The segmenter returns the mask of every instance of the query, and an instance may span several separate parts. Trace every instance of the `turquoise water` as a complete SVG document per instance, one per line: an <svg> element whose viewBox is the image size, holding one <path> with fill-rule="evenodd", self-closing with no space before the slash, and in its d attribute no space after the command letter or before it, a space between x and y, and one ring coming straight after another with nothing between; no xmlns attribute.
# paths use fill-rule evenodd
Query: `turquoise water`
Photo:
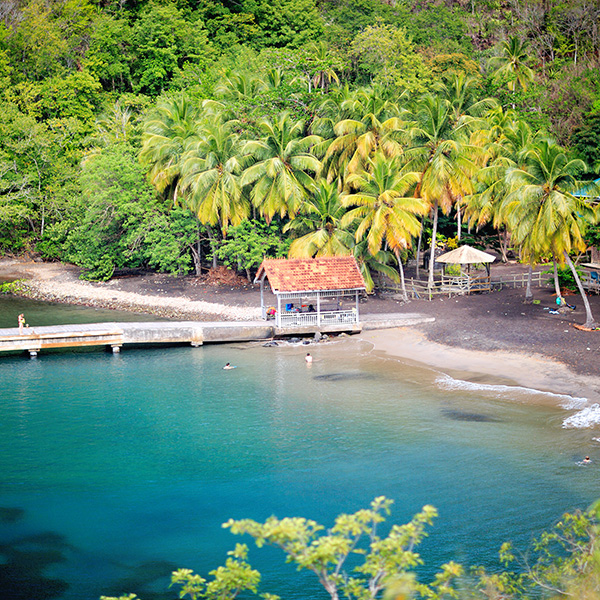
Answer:
<svg viewBox="0 0 600 600"><path fill-rule="evenodd" d="M441 513L421 551L427 564L420 574L426 578L445 560L494 565L499 545L510 538L524 551L534 534L547 527L566 510L585 506L599 496L600 446L592 429L563 429L563 420L575 411L538 404L544 396L492 387L462 386L433 372L374 355L369 345L353 340L310 347L315 360L311 368L303 362L306 346L219 345L123 351L120 356L99 352L42 354L36 361L20 356L0 357L0 555L1 598L84 600L134 591L145 600L175 597L167 588L171 569L189 567L204 575L225 560L226 552L242 539L219 527L230 517L306 516L328 524L341 511L356 511L381 494L394 499L393 520L401 523L429 502ZM264 575L261 590L280 594L285 599L326 597L310 577L297 574L276 550L251 547L250 560ZM592 455L593 465L577 465L584 454ZM223 372L226 361L238 368Z"/></svg>

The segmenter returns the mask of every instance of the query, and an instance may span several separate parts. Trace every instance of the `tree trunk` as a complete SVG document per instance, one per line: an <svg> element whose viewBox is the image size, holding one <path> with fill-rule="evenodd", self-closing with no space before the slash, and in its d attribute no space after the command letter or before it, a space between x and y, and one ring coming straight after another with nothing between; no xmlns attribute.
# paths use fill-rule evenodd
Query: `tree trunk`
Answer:
<svg viewBox="0 0 600 600"><path fill-rule="evenodd" d="M565 250L564 254L566 261L570 268L577 284L578 289L583 301L586 313L586 320L584 327L591 329L595 329L598 325L593 316L589 302L582 285L578 274L572 261L569 256Z"/></svg>
<svg viewBox="0 0 600 600"><path fill-rule="evenodd" d="M507 256L510 237L508 231L504 230L498 233L500 243L500 247L502 258L503 263L508 263L508 256Z"/></svg>
<svg viewBox="0 0 600 600"><path fill-rule="evenodd" d="M403 302L407 303L409 301L406 288L404 273L402 261L398 250L396 249L394 253L396 257L399 269L401 284L402 294L402 298Z"/></svg>
<svg viewBox="0 0 600 600"><path fill-rule="evenodd" d="M532 266L531 261L529 264L525 298L524 302L527 304L531 304L533 301L532 284L531 286L532 280Z"/></svg>
<svg viewBox="0 0 600 600"><path fill-rule="evenodd" d="M218 265L217 261L216 250L217 250L216 245L216 239L211 228L208 224L206 227L210 243L212 254L212 269L216 269Z"/></svg>
<svg viewBox="0 0 600 600"><path fill-rule="evenodd" d="M461 234L462 222L461 215L460 196L457 201L456 207L457 213L457 239L459 243L461 239Z"/></svg>
<svg viewBox="0 0 600 600"><path fill-rule="evenodd" d="M557 264L556 258L553 254L553 259L554 281L555 291L557 298L557 304L560 305L559 302L560 298L562 298L559 282Z"/></svg>
<svg viewBox="0 0 600 600"><path fill-rule="evenodd" d="M422 241L423 223L422 221L418 240L416 256L416 278L419 279L420 273L419 274L420 264L421 247Z"/></svg>
<svg viewBox="0 0 600 600"><path fill-rule="evenodd" d="M428 289L430 293L434 286L434 269L435 255L436 241L438 218L438 202L436 198L433 209L433 217L432 236L430 252L429 268L428 281Z"/></svg>

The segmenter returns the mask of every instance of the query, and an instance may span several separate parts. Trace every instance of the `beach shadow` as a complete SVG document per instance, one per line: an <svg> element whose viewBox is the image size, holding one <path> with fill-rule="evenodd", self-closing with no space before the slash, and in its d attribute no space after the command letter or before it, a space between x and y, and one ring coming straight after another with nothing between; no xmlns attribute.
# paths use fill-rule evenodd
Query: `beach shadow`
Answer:
<svg viewBox="0 0 600 600"><path fill-rule="evenodd" d="M375 379L375 376L373 374L358 372L352 372L348 373L334 373L315 376L313 379L319 381L330 381L337 382L341 381L358 380L362 380Z"/></svg>
<svg viewBox="0 0 600 600"><path fill-rule="evenodd" d="M178 569L178 565L167 561L148 561L136 566L129 567L125 567L129 572L126 576L112 584L108 589L102 591L102 595L113 596L119 597L120 595L134 593L146 600L170 600L174 597L173 590L169 590L170 580L172 572ZM151 587L164 589L164 591L157 592L149 588Z"/></svg>
<svg viewBox="0 0 600 600"><path fill-rule="evenodd" d="M451 420L473 422L501 422L501 419L480 413L473 413L455 409L443 408L441 412L443 416Z"/></svg>
<svg viewBox="0 0 600 600"><path fill-rule="evenodd" d="M3 593L3 598L9 598L13 600L49 600L61 596L69 587L66 581L45 576L44 571L53 564L61 563L66 560L65 552L72 548L65 540L64 536L53 532L45 532L39 534L20 537L8 543L0 544L0 589ZM24 511L20 509L3 509L9 518L22 518Z"/></svg>

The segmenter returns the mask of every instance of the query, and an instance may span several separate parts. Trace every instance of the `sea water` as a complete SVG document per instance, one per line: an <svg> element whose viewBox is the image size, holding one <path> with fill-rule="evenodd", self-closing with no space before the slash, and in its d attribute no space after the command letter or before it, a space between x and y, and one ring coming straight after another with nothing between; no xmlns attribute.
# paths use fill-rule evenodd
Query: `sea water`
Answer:
<svg viewBox="0 0 600 600"><path fill-rule="evenodd" d="M260 591L278 593L285 599L327 597L310 574L298 574L277 549L257 549L249 538L234 536L220 525L230 518L267 519L270 515L308 517L329 526L340 512L355 512L382 494L394 500L391 522L404 523L425 504L433 504L440 513L420 550L425 563L418 575L426 580L447 560L494 567L500 545L509 539L525 552L533 536L552 525L564 511L586 507L599 496L600 433L592 427L565 427L566 419L581 412L584 399L556 398L522 388L461 382L432 370L374 354L371 346L354 338L307 346L246 344L140 349L125 348L120 356L100 351L41 353L36 361L22 356L0 357L0 597L10 599L93 600L100 596L134 592L146 600L176 597L176 590L168 590L170 571L183 566L204 575L225 561L227 551L242 541L250 546L250 562L264 574ZM60 306L45 312L47 325L61 319ZM307 350L315 357L311 367L303 361ZM584 455L591 455L592 465L579 464ZM227 361L237 368L222 370Z"/></svg>

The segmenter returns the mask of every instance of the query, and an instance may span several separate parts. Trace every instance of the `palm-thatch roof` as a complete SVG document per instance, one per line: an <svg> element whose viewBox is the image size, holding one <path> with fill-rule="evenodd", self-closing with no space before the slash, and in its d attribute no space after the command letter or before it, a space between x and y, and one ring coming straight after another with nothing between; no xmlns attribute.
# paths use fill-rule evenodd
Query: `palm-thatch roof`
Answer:
<svg viewBox="0 0 600 600"><path fill-rule="evenodd" d="M495 257L488 253L479 250L467 245L464 245L449 252L444 253L440 257L436 258L436 262L455 264L465 264L490 263L494 261Z"/></svg>

